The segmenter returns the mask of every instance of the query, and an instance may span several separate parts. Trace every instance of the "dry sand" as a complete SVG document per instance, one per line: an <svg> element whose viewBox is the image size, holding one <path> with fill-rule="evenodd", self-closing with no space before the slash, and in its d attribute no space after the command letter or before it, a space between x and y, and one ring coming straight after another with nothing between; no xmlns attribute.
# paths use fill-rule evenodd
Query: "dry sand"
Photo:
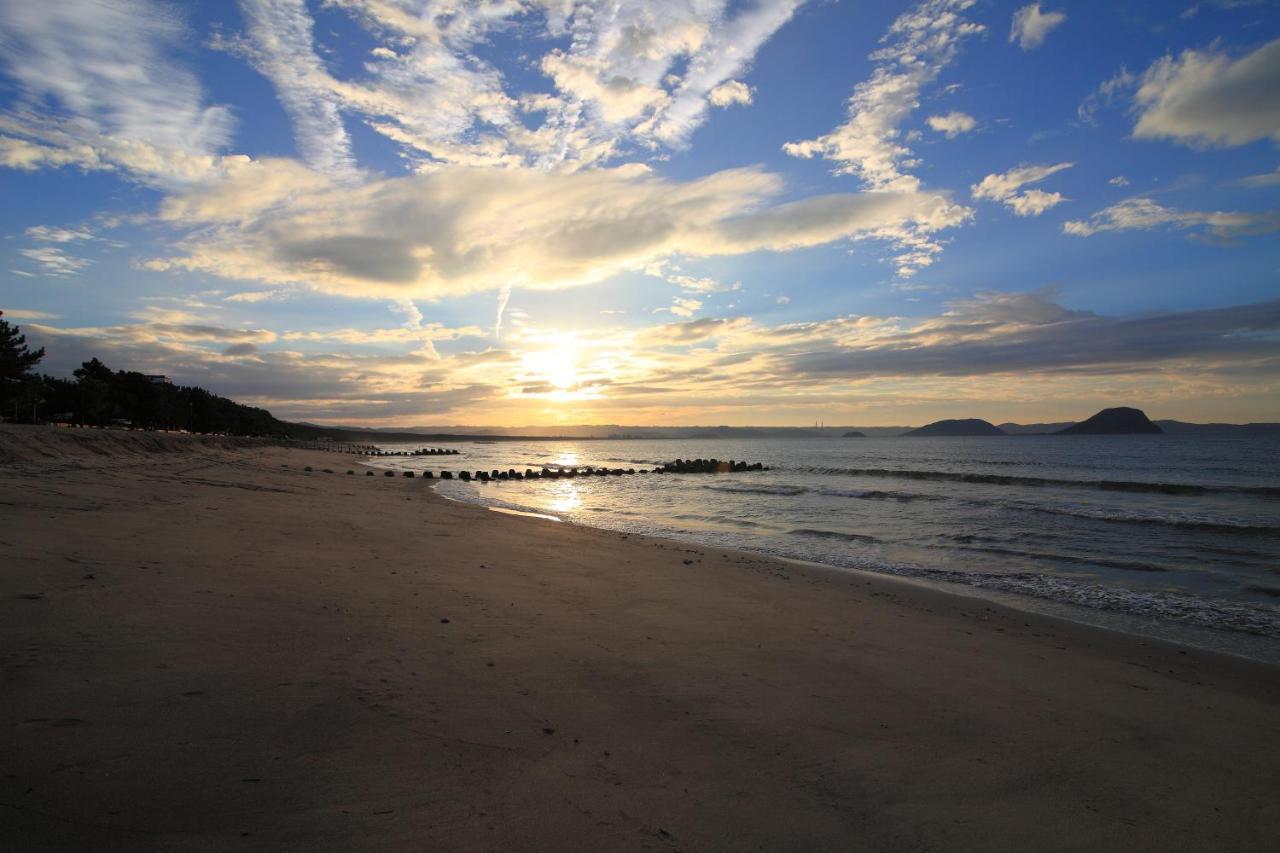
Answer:
<svg viewBox="0 0 1280 853"><path fill-rule="evenodd" d="M1280 681L1275 668L1064 623L881 579L811 570L748 555L502 515L436 498L425 481L370 476L343 457L209 440L0 427L0 667L0 850L1265 850L1280 835Z"/></svg>

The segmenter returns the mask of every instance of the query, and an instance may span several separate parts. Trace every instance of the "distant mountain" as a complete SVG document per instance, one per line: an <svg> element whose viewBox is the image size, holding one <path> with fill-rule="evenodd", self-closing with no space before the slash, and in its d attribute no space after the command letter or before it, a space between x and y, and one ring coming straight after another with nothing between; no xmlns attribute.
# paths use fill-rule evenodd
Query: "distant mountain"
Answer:
<svg viewBox="0 0 1280 853"><path fill-rule="evenodd" d="M1008 435L1005 431L984 420L978 419L949 419L937 421L904 434L912 437L947 436L1001 436Z"/></svg>
<svg viewBox="0 0 1280 853"><path fill-rule="evenodd" d="M842 436L844 438L864 438L867 436L863 431L848 431L843 433Z"/></svg>
<svg viewBox="0 0 1280 853"><path fill-rule="evenodd" d="M1164 431L1149 419L1143 411L1128 407L1116 407L1102 410L1084 421L1058 431L1058 435L1113 435L1136 434L1159 434Z"/></svg>

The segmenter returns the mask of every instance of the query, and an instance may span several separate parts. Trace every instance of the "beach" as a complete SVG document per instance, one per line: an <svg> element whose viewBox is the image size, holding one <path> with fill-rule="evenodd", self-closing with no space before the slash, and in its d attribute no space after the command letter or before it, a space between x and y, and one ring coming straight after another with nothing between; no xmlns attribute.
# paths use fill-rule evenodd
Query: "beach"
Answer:
<svg viewBox="0 0 1280 853"><path fill-rule="evenodd" d="M867 574L808 567L751 554L500 513L439 498L422 478L371 476L353 458L228 439L1 427L0 440L0 613L4 698L0 733L0 847L15 850L1265 850L1280 832L1280 670L1273 666L1093 628Z"/></svg>

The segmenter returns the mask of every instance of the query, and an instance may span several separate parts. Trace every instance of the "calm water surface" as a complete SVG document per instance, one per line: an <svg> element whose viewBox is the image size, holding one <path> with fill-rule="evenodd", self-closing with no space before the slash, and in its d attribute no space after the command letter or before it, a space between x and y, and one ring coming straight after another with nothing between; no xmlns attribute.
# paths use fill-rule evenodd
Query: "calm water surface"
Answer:
<svg viewBox="0 0 1280 853"><path fill-rule="evenodd" d="M547 514L569 522L749 550L840 567L909 577L1084 621L1280 662L1280 439L1193 438L1168 436L1044 437L939 438L644 440L460 443L461 456L372 461L389 467L456 471L569 466L648 467L678 458L710 457L764 462L772 471L713 475L602 477L481 484L450 481L434 486L445 497L484 505Z"/></svg>

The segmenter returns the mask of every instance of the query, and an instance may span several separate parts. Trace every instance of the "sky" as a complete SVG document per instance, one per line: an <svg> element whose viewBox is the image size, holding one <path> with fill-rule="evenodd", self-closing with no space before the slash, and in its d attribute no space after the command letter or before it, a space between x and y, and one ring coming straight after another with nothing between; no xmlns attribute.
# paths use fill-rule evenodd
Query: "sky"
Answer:
<svg viewBox="0 0 1280 853"><path fill-rule="evenodd" d="M1280 4L1263 0L1112 2L674 0L616 3L573 0L219 0L0 0L0 310L48 353L41 369L62 376L95 355L114 368L164 374L296 420L357 425L913 425L949 416L1024 422L1078 420L1107 405L1138 405L1155 418L1238 422L1280 418Z"/></svg>

